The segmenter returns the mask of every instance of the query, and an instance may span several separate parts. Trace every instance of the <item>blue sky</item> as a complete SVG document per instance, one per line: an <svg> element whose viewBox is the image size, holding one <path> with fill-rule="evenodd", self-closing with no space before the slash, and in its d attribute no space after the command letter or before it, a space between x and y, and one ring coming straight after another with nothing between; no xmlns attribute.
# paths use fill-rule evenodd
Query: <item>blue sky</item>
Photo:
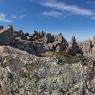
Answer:
<svg viewBox="0 0 95 95"><path fill-rule="evenodd" d="M61 32L66 39L69 40L74 34L78 40L79 41L85 40L93 37L94 35L95 37L95 0L0 0L0 25L3 25L12 24L16 30L21 30L21 29L25 32L30 32L30 33L34 30L43 30L47 32L51 32L53 34L57 34Z"/></svg>

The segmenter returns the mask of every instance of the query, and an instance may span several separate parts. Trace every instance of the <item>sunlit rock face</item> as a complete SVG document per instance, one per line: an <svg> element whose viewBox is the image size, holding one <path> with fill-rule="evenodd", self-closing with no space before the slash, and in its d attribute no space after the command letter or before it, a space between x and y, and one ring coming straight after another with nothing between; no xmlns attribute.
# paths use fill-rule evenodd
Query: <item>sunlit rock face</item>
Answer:
<svg viewBox="0 0 95 95"><path fill-rule="evenodd" d="M83 54L85 56L89 56L87 57L94 56L95 56L95 38L94 36L92 40L88 40L83 42L78 46L81 48L82 48Z"/></svg>

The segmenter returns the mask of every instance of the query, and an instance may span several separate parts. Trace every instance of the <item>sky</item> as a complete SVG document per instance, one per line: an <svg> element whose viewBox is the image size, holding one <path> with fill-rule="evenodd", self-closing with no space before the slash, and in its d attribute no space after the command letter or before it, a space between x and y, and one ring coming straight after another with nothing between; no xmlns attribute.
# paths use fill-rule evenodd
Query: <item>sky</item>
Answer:
<svg viewBox="0 0 95 95"><path fill-rule="evenodd" d="M95 0L0 0L0 25L4 25L12 24L15 30L22 30L25 32L29 32L30 34L34 31L32 30L37 30L39 31L44 30L45 32L49 32L56 35L57 34L62 33L64 37L68 40L70 40L72 36L76 36L76 37L78 41L82 41L84 40L91 39L94 35L95 37Z"/></svg>

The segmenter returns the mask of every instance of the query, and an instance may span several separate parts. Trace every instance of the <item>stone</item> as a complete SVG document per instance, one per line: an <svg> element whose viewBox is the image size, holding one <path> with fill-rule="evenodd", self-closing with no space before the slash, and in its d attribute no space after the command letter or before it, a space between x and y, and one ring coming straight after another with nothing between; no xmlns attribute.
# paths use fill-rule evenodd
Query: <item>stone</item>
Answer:
<svg viewBox="0 0 95 95"><path fill-rule="evenodd" d="M60 52L61 50L61 49L60 45L57 45L56 50L56 52Z"/></svg>
<svg viewBox="0 0 95 95"><path fill-rule="evenodd" d="M90 57L95 55L95 38L94 36L92 40L88 40L81 43L82 51L83 51L83 55L86 56Z"/></svg>
<svg viewBox="0 0 95 95"><path fill-rule="evenodd" d="M64 38L61 33L58 35L54 35L56 36L49 34L47 34L44 39L44 44L47 45L48 45L48 49L51 51L58 51L56 52L64 50L66 48L67 44L67 42Z"/></svg>
<svg viewBox="0 0 95 95"><path fill-rule="evenodd" d="M36 44L36 52L38 56L40 54L46 52L46 49L44 49L42 44Z"/></svg>
<svg viewBox="0 0 95 95"><path fill-rule="evenodd" d="M47 49L43 48L43 45L39 43L40 44L35 43L37 44L31 42L31 41L22 40L21 38L17 37L15 40L14 46L19 49L22 50L23 50L31 54L39 56L38 55L45 52L46 50Z"/></svg>
<svg viewBox="0 0 95 95"><path fill-rule="evenodd" d="M54 47L53 43L48 43L48 47L50 51L54 51Z"/></svg>
<svg viewBox="0 0 95 95"><path fill-rule="evenodd" d="M94 93L91 93L84 85L86 73L84 72L88 71L88 69L84 70L84 68L82 64L81 63L71 64L66 63L66 64L59 66L61 65L57 64L55 60L57 59L57 58L50 60L50 58L46 58L48 59L48 61L44 58L39 58L35 56L19 50L15 48L16 49L8 47L6 48L10 48L10 49L12 53L6 51L2 56L2 60L0 62L0 95L79 95L85 93L85 95L94 95ZM95 79L95 77L93 77L92 80L93 82ZM92 85L90 84L88 85L92 87ZM83 90L85 90L86 91L82 93ZM16 51L14 54L13 51ZM20 53L17 52L19 51ZM83 88L84 87L86 88Z"/></svg>
<svg viewBox="0 0 95 95"><path fill-rule="evenodd" d="M4 27L2 26L0 26L0 31L3 30Z"/></svg>
<svg viewBox="0 0 95 95"><path fill-rule="evenodd" d="M14 38L13 31L13 27L9 25L7 28L0 31L0 45L8 45L12 44L12 42Z"/></svg>
<svg viewBox="0 0 95 95"><path fill-rule="evenodd" d="M35 55L36 55L35 47L31 41L21 40L23 39L17 39L14 44L15 47L21 50L27 51L27 52L32 54Z"/></svg>
<svg viewBox="0 0 95 95"><path fill-rule="evenodd" d="M61 33L58 35L57 35L54 37L55 39L56 46L60 44L60 50L62 50L66 49L66 48L68 44L66 40Z"/></svg>
<svg viewBox="0 0 95 95"><path fill-rule="evenodd" d="M63 37L61 33L59 34L54 37L56 42L57 41L60 43L64 42L63 41Z"/></svg>
<svg viewBox="0 0 95 95"><path fill-rule="evenodd" d="M43 47L46 51L49 51L50 50L50 46L48 44L44 44Z"/></svg>
<svg viewBox="0 0 95 95"><path fill-rule="evenodd" d="M49 33L47 33L44 37L44 42L45 44L52 43L52 35Z"/></svg>
<svg viewBox="0 0 95 95"><path fill-rule="evenodd" d="M85 41L83 45L83 49L84 55L87 54L85 55L90 55L90 54L92 51L92 44L91 40L87 40L89 41Z"/></svg>
<svg viewBox="0 0 95 95"><path fill-rule="evenodd" d="M39 55L39 53L42 53L46 51L55 51L59 52L61 51L65 51L70 54L73 55L80 54L86 56L90 56L91 54L91 56L95 54L95 37L93 37L93 40L91 40L81 43L81 45L77 43L75 37L72 37L72 39L69 44L61 33L57 35L53 35L50 33L46 33L43 31L34 31L33 34L30 35L29 33L24 33L23 30L15 31L13 30L13 26L11 25L9 25L5 28L4 29L1 25L0 36L0 45L9 45L13 47L15 47L22 50L29 52L29 53Z"/></svg>
<svg viewBox="0 0 95 95"><path fill-rule="evenodd" d="M66 52L71 55L75 56L77 54L81 54L82 55L83 54L81 49L79 47L76 41L76 40L75 36L73 36L70 43L69 44L67 49Z"/></svg>

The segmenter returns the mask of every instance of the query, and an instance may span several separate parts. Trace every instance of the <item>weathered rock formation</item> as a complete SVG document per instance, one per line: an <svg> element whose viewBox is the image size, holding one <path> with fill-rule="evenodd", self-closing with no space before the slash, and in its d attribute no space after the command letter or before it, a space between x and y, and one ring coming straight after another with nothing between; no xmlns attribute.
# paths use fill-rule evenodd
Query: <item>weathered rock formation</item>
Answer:
<svg viewBox="0 0 95 95"><path fill-rule="evenodd" d="M1 26L0 35L0 44L3 45L9 45L13 47L17 48L21 50L27 51L29 53L36 55L38 55L45 52L46 51L58 51L56 52L63 51L65 49L66 49L68 43L67 42L63 36L61 35L63 34L55 35L51 35L51 33L46 33L43 31L40 32L34 31L33 34L30 35L29 33L24 33L22 30L18 31L14 31L12 26L10 24L6 29Z"/></svg>
<svg viewBox="0 0 95 95"><path fill-rule="evenodd" d="M80 48L82 48L83 54L85 56L90 56L88 57L93 56L95 56L95 38L94 36L92 40L85 41L81 43L80 42L80 46L79 44Z"/></svg>
<svg viewBox="0 0 95 95"><path fill-rule="evenodd" d="M45 33L44 31L38 32L39 31L35 31L31 34L27 33L24 33L22 30L16 31L15 32L12 25L8 25L8 27L4 28L6 27L0 26L0 45L1 45L5 46L4 45L8 46L8 45L19 49L35 55L40 55L40 54L45 52L48 51L54 51L56 52L65 51L69 54L71 55L75 55L80 54L86 56L93 56L95 53L95 38L93 38L93 40L86 41L81 43L82 44L77 43L75 37L73 37L71 41L68 43L61 33L57 35L53 35L50 33Z"/></svg>
<svg viewBox="0 0 95 95"><path fill-rule="evenodd" d="M44 40L45 45L47 46L47 50L50 50L58 52L61 51L65 50L68 44L64 37L63 37L61 33L57 35L55 35L55 36L50 34L46 35L45 39Z"/></svg>
<svg viewBox="0 0 95 95"><path fill-rule="evenodd" d="M26 52L21 51L8 46L2 46L4 47L0 47L0 48L2 51L2 53L0 57L0 95L95 95L95 93L93 93L93 91L95 88L94 86L95 82L95 76L93 76L91 83L89 83L87 82L89 81L87 77L90 66L92 66L92 63L90 63L90 65L88 60L85 66L84 66L79 62L75 64L69 64L67 63L63 65L56 64L58 63L57 58L46 57L44 58L37 57ZM86 85L86 82L89 84ZM89 90L88 88L89 86Z"/></svg>
<svg viewBox="0 0 95 95"><path fill-rule="evenodd" d="M76 38L74 37L72 37L71 42L70 42L68 47L66 51L68 54L74 55L79 54L83 55L83 53L81 49L80 47L79 49L78 43L77 45Z"/></svg>
<svg viewBox="0 0 95 95"><path fill-rule="evenodd" d="M10 25L6 28L1 27L0 32L0 45L8 45L12 44L13 38L14 40L13 31L13 27Z"/></svg>

